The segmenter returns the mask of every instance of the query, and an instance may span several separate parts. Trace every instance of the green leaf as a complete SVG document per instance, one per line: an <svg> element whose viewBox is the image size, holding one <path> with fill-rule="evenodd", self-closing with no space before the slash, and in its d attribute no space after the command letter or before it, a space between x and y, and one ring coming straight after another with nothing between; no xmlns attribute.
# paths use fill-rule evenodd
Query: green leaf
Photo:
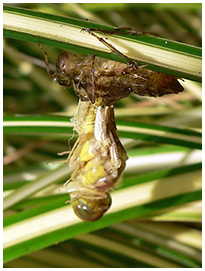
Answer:
<svg viewBox="0 0 205 271"><path fill-rule="evenodd" d="M39 249L75 236L84 233L99 229L109 225L135 217L142 217L171 206L174 206L201 199L201 164L179 168L174 171L170 170L147 174L142 174L143 183L138 184L138 176L133 184L133 179L127 179L122 188L112 193L113 204L108 214L98 221L92 223L80 221L74 214L70 205L62 207L62 203L65 198L54 200L52 204L48 203L35 209L29 210L5 219L4 237L5 261L7 261L23 255L37 249ZM14 235L18 231L18 236ZM38 224L38 232L36 229Z"/></svg>
<svg viewBox="0 0 205 271"><path fill-rule="evenodd" d="M122 34L105 35L99 32L94 33L104 38L127 56L151 69L171 74L181 78L201 81L201 48L189 44L201 45L201 12L202 4L154 3L133 4L125 3L91 3L75 4L23 3L4 6L4 110L4 234L4 256L5 268L69 268L73 267L102 268L200 268L202 260L201 251L202 247L201 224L202 219L201 182L201 109L202 93L201 84L187 80L180 80L185 91L179 95L171 95L156 99L132 95L116 103L115 110L119 134L129 156L121 184L112 191L112 206L102 219L93 223L84 223L76 217L70 204L65 204L69 196L63 183L69 178L71 173L68 165L49 165L48 162L56 161L56 153L71 149L66 143L74 134L70 118L62 115L73 116L77 99L73 92L53 83L46 73L42 50L36 45L40 41L48 52L49 62L54 63L60 51L65 50L84 55L96 55L110 59L124 62L124 59L112 52L100 42L86 32L81 32L82 28L98 28L106 30L114 29L108 25L123 26L130 25L133 29L156 32L169 39L148 35L131 35L126 31ZM82 18L84 20L72 18L67 16ZM58 115L43 115L49 113Z"/></svg>
<svg viewBox="0 0 205 271"><path fill-rule="evenodd" d="M133 122L129 121L117 120L117 127L120 133L120 136L128 138L137 139L142 139L146 141L158 142L162 143L179 145L188 147L193 148L201 148L201 133L187 129L182 129L150 124ZM4 118L4 134L9 134L30 135L35 136L39 135L48 136L55 135L59 136L63 135L67 136L72 135L73 124L70 122L68 117L58 116L25 116L13 117L9 116Z"/></svg>
<svg viewBox="0 0 205 271"><path fill-rule="evenodd" d="M154 211L171 206L176 206L179 204L184 204L184 203L200 199L201 197L201 191L197 191L189 194L184 194L183 196L179 196L173 197L169 199L157 201L153 203L129 209L125 209L124 211L116 213L112 215L108 215L102 218L100 221L94 222L91 224L87 222L81 222L72 226L66 227L48 234L45 234L39 237L17 244L8 247L4 249L4 262L6 262L36 250L44 248L53 244L57 242L61 242L68 239L80 234L103 228L113 223L115 223L134 217L132 216L138 217L150 214ZM65 215L69 216L71 213L66 211L62 214L59 212L60 215ZM7 234L7 232L4 233Z"/></svg>
<svg viewBox="0 0 205 271"><path fill-rule="evenodd" d="M109 49L107 48L94 37L86 33L82 32L82 28L95 28L107 30L113 29L110 27L71 18L57 16L19 8L7 6L4 6L4 36L7 37L48 44L61 48L73 50L82 53L96 54L102 57L108 57L113 60L124 61L119 57L114 54L109 54ZM202 54L201 49L193 46L175 42L165 39L142 35L135 36L123 35L113 35L108 37L110 43L128 57L136 60L140 64L149 64L147 68L169 73L175 76L193 80L200 81L202 76L201 69L202 68L201 59Z"/></svg>

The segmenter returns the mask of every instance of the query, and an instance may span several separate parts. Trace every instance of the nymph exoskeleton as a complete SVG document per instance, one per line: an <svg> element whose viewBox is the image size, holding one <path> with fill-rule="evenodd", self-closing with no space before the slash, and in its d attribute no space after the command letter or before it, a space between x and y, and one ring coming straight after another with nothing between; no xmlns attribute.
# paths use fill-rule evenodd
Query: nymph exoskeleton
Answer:
<svg viewBox="0 0 205 271"><path fill-rule="evenodd" d="M178 81L176 77L170 75L147 69L143 66L138 66L134 61L123 54L104 39L95 34L91 29L82 29L95 37L112 51L124 58L127 62L127 64L109 60L93 56L84 57L66 52L61 53L58 58L56 64L56 72L53 74L50 73L46 52L44 52L46 57L46 65L49 75L57 81L61 85L68 87L73 86L76 94L78 95L81 100L90 100L93 104L96 98L101 97L106 105L110 105L118 100L126 97L133 93L141 96L158 97L169 94L176 94L183 91L183 88ZM124 29L123 27L118 30Z"/></svg>

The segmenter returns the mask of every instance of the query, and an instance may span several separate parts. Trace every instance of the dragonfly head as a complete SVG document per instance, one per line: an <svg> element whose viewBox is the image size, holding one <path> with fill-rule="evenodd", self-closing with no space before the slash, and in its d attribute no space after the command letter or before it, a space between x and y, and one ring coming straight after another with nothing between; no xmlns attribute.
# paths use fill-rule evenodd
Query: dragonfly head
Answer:
<svg viewBox="0 0 205 271"><path fill-rule="evenodd" d="M93 221L97 220L102 217L105 212L110 208L111 204L111 198L109 194L107 194L107 197L103 199L91 199L79 198L73 201L72 204L73 209L75 213L81 220L90 222Z"/></svg>

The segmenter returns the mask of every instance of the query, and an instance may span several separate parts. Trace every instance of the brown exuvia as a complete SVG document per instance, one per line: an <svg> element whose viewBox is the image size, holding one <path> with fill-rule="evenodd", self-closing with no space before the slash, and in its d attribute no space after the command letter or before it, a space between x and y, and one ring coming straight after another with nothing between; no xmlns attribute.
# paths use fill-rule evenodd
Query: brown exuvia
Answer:
<svg viewBox="0 0 205 271"><path fill-rule="evenodd" d="M56 65L56 72L53 76L56 80L60 84L66 87L73 85L76 93L81 100L89 100L93 102L98 98L101 97L106 105L110 105L118 100L126 97L132 93L142 96L159 97L168 94L175 94L183 91L183 88L175 77L170 75L154 71L141 67L104 59L102 58L89 56L85 58L66 52L64 52L59 55Z"/></svg>

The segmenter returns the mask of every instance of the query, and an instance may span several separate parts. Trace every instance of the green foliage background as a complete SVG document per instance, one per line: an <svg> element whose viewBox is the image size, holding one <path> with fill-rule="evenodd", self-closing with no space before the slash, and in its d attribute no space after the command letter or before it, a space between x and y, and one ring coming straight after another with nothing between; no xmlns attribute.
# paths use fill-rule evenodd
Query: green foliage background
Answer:
<svg viewBox="0 0 205 271"><path fill-rule="evenodd" d="M201 266L201 105L202 98L200 81L201 41L201 4L20 4L4 7L4 20L10 15L19 15L19 21L10 22L10 28L4 23L4 207L4 257L5 267L21 268L26 267L38 268L81 267L111 267L115 268L148 267L186 268ZM64 49L83 54L93 54L121 61L118 57L102 50L85 47L81 38L89 41L90 37L85 33L81 36L80 28L101 24L105 28L111 26L127 26L140 31L150 31L159 34L160 38L149 36L130 37L118 36L119 40L133 41L137 44L149 45L150 50L158 46L164 58L164 65L148 63L150 68L190 79L181 81L185 89L183 93L160 98L143 98L133 95L116 103L115 108L118 130L130 158L120 186L112 193L113 205L110 212L100 220L93 223L85 223L76 219L69 204L63 204L69 197L62 185L69 177L70 171L67 165L51 165L47 163L58 159L56 153L68 150L75 140L70 119L74 114L78 100L72 89L65 89L52 82L45 70L42 52L37 44L40 40L48 52L50 62L54 65L58 54ZM79 35L79 44L73 44L61 41L59 32L56 39L35 34L35 25L31 25L32 34L25 33L17 26L21 19L29 25L29 17L35 17L43 30L45 21L52 23L63 22ZM172 60L176 65L176 70L169 67L168 51L176 54ZM185 55L191 59L182 67L180 61ZM162 46L162 41L170 40L168 49Z"/></svg>

